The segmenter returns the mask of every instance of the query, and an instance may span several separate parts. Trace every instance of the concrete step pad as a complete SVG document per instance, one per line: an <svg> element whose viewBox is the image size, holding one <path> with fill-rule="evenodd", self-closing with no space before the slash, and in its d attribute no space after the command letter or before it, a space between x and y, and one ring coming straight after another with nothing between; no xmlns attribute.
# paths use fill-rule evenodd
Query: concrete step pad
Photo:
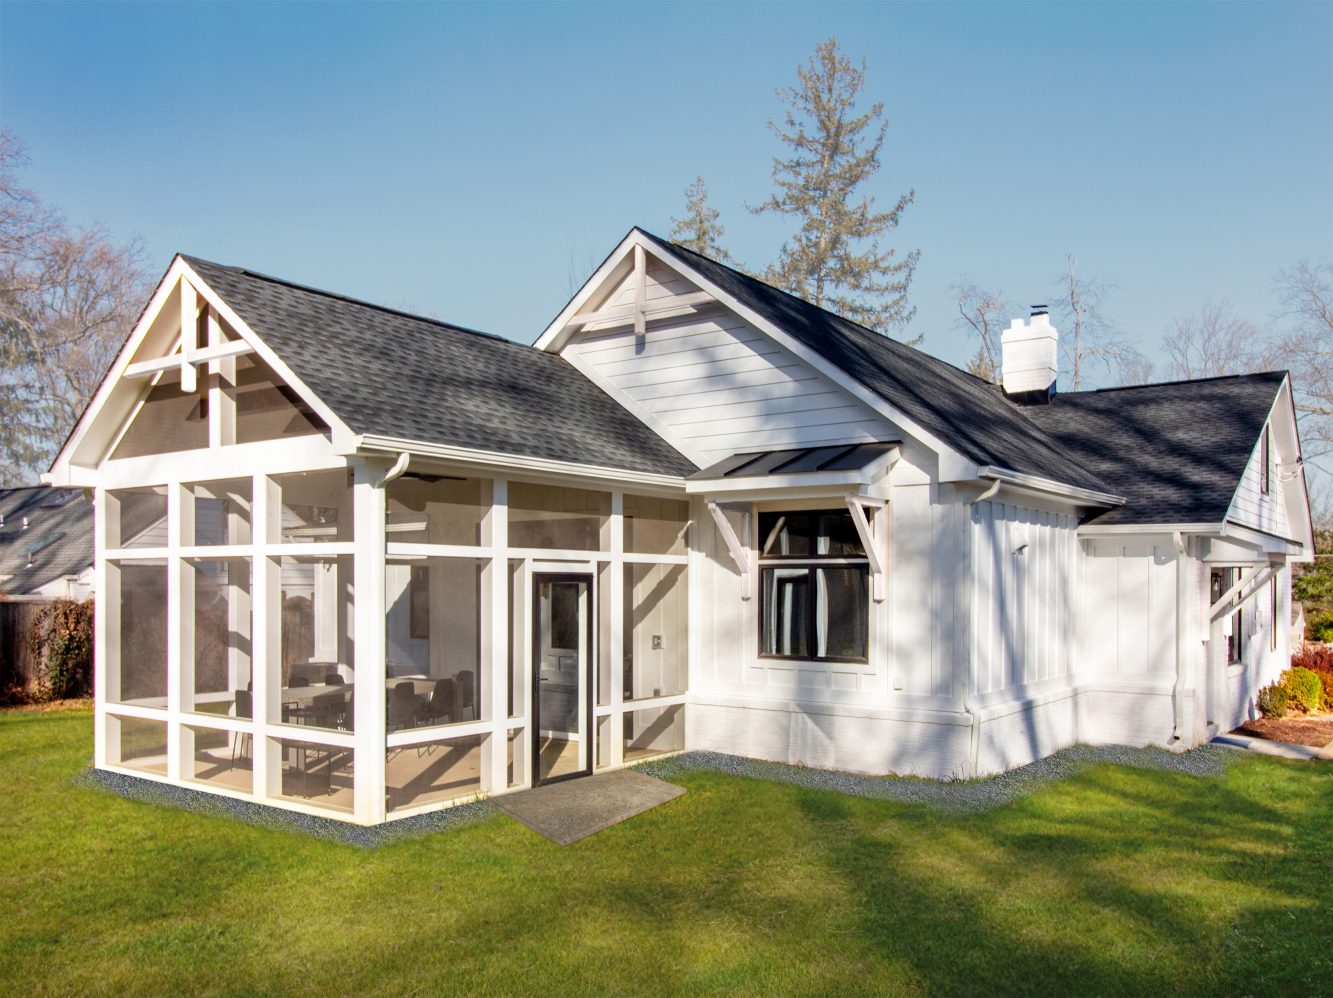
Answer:
<svg viewBox="0 0 1333 998"><path fill-rule="evenodd" d="M631 770L620 770L565 781L492 798L491 803L497 808L540 834L561 845L567 845L641 813L686 793L683 788Z"/></svg>

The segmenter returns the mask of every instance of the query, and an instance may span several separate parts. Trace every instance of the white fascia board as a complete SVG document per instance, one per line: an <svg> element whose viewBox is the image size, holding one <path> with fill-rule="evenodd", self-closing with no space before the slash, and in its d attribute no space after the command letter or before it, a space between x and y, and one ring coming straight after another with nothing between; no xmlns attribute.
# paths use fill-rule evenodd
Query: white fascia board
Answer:
<svg viewBox="0 0 1333 998"><path fill-rule="evenodd" d="M685 480L674 476L558 461L544 458L485 451L449 445L371 435L362 435L351 438L354 443L353 453L363 456L390 457L405 453L481 470L493 474L497 472L523 477L525 473L560 479L574 478L611 484L640 486L667 491L677 496L684 491Z"/></svg>
<svg viewBox="0 0 1333 998"><path fill-rule="evenodd" d="M811 489L842 490L866 484L860 470L801 473L697 480L686 480L686 494L708 495L730 493L780 493L792 489Z"/></svg>
<svg viewBox="0 0 1333 998"><path fill-rule="evenodd" d="M182 260L185 273L196 290L232 327L239 336L255 348L255 352L273 368L274 372L316 412L335 433L340 429L347 430L345 424L309 387L304 384L286 364L231 308L192 268Z"/></svg>
<svg viewBox="0 0 1333 998"><path fill-rule="evenodd" d="M534 344L537 348L559 353L574 331L567 328L569 321L601 284L637 246L757 328L820 375L825 381L851 395L871 409L902 428L940 455L941 479L954 480L975 478L977 465L939 438L927 431L878 394L716 286L676 257L664 257L636 226L570 303ZM621 393L617 392L616 399L621 401Z"/></svg>
<svg viewBox="0 0 1333 998"><path fill-rule="evenodd" d="M48 472L41 479L48 484L67 487L88 487L93 483L84 472L94 470L85 465L78 469L73 463L73 456L87 435L89 427L96 421L116 386L127 376L130 360L156 321L179 281L186 280L201 298L229 323L238 336L272 367L276 374L304 400L331 428L335 437L350 434L345 425L323 401L319 399L204 280L177 254L140 318Z"/></svg>
<svg viewBox="0 0 1333 998"><path fill-rule="evenodd" d="M647 244L636 227L629 233L590 277L534 343L535 348L558 354L576 331L569 325L570 321L603 286L614 272L627 260L636 245L646 249Z"/></svg>
<svg viewBox="0 0 1333 998"><path fill-rule="evenodd" d="M1262 547L1263 551L1295 555L1303 552L1304 547L1299 540L1268 533L1233 521L1226 521L1222 526L1222 536L1238 541Z"/></svg>
<svg viewBox="0 0 1333 998"><path fill-rule="evenodd" d="M1008 485L1050 496L1055 496L1074 500L1085 505L1089 504L1112 507L1124 505L1126 501L1124 497L1109 493L1105 493L1073 486L995 466L985 466L980 469L977 477L998 480Z"/></svg>

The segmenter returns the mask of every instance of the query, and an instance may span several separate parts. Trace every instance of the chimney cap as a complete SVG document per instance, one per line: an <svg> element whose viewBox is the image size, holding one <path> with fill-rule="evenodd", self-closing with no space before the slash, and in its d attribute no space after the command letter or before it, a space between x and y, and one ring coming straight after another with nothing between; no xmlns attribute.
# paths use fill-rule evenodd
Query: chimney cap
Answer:
<svg viewBox="0 0 1333 998"><path fill-rule="evenodd" d="M1049 314L1049 307L1045 304L1035 304L1030 306L1031 316Z"/></svg>

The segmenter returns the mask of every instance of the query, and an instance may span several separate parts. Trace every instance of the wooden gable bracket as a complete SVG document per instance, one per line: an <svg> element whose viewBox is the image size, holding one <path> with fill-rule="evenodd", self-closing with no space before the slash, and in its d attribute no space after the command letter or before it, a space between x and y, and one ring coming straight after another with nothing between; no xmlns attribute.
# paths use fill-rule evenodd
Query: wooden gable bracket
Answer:
<svg viewBox="0 0 1333 998"><path fill-rule="evenodd" d="M876 602L883 602L886 597L886 581L884 575L884 566L880 551L876 530L872 528L866 513L867 507L876 513L875 527L881 522L884 504L881 502L850 494L845 500L867 555L871 577L872 589L872 599Z"/></svg>
<svg viewBox="0 0 1333 998"><path fill-rule="evenodd" d="M1209 607L1209 621L1216 621L1232 612L1250 598L1280 570L1280 564L1270 563L1263 565L1258 565L1243 574L1241 578Z"/></svg>
<svg viewBox="0 0 1333 998"><path fill-rule="evenodd" d="M732 504L726 507L713 500L708 500L707 507L726 543L732 558L740 572L741 582L741 598L748 601L752 595L752 576L750 564L751 524L752 514L748 504ZM735 529L726 515L726 508L734 509L741 514L743 539L737 536Z"/></svg>
<svg viewBox="0 0 1333 998"><path fill-rule="evenodd" d="M127 378L149 377L174 368L180 368L182 393L194 393L198 388L198 365L208 363L212 369L217 366L217 362L255 352L253 346L242 340L224 341L220 326L212 309L208 307L208 346L200 348L194 341L198 310L198 295L194 287L182 276L180 283L180 310L181 332L179 353L129 364L122 375Z"/></svg>
<svg viewBox="0 0 1333 998"><path fill-rule="evenodd" d="M575 330L596 324L604 328L632 324L635 336L644 336L648 321L692 314L700 308L715 303L717 299L705 292L697 292L669 297L652 306L647 304L647 255L642 246L636 245L632 249L633 259L634 304L607 308L571 317L563 328Z"/></svg>

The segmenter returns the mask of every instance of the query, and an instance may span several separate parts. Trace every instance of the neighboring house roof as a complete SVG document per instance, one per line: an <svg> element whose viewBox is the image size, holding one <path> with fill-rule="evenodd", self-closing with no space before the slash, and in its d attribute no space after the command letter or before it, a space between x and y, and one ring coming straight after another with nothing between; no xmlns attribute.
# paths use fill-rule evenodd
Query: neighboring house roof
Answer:
<svg viewBox="0 0 1333 998"><path fill-rule="evenodd" d="M994 386L921 351L866 328L690 250L639 230L664 252L686 265L846 373L972 461L1098 492L1116 492L1051 441L1025 414L1027 410L1007 400Z"/></svg>
<svg viewBox="0 0 1333 998"><path fill-rule="evenodd" d="M1128 500L1124 506L1091 515L1090 521L1100 524L1149 524L1222 523L1284 379L1285 371L1059 394L1049 404L1030 406L1025 410L1054 443Z"/></svg>
<svg viewBox="0 0 1333 998"><path fill-rule="evenodd" d="M92 506L81 491L34 486L0 490L0 517L4 518L0 531L0 593L15 595L29 594L65 576L76 576L94 564L94 522Z"/></svg>
<svg viewBox="0 0 1333 998"><path fill-rule="evenodd" d="M505 339L305 287L242 269L184 256L186 262L353 432L594 466L676 476L691 474L697 467L563 359Z"/></svg>

